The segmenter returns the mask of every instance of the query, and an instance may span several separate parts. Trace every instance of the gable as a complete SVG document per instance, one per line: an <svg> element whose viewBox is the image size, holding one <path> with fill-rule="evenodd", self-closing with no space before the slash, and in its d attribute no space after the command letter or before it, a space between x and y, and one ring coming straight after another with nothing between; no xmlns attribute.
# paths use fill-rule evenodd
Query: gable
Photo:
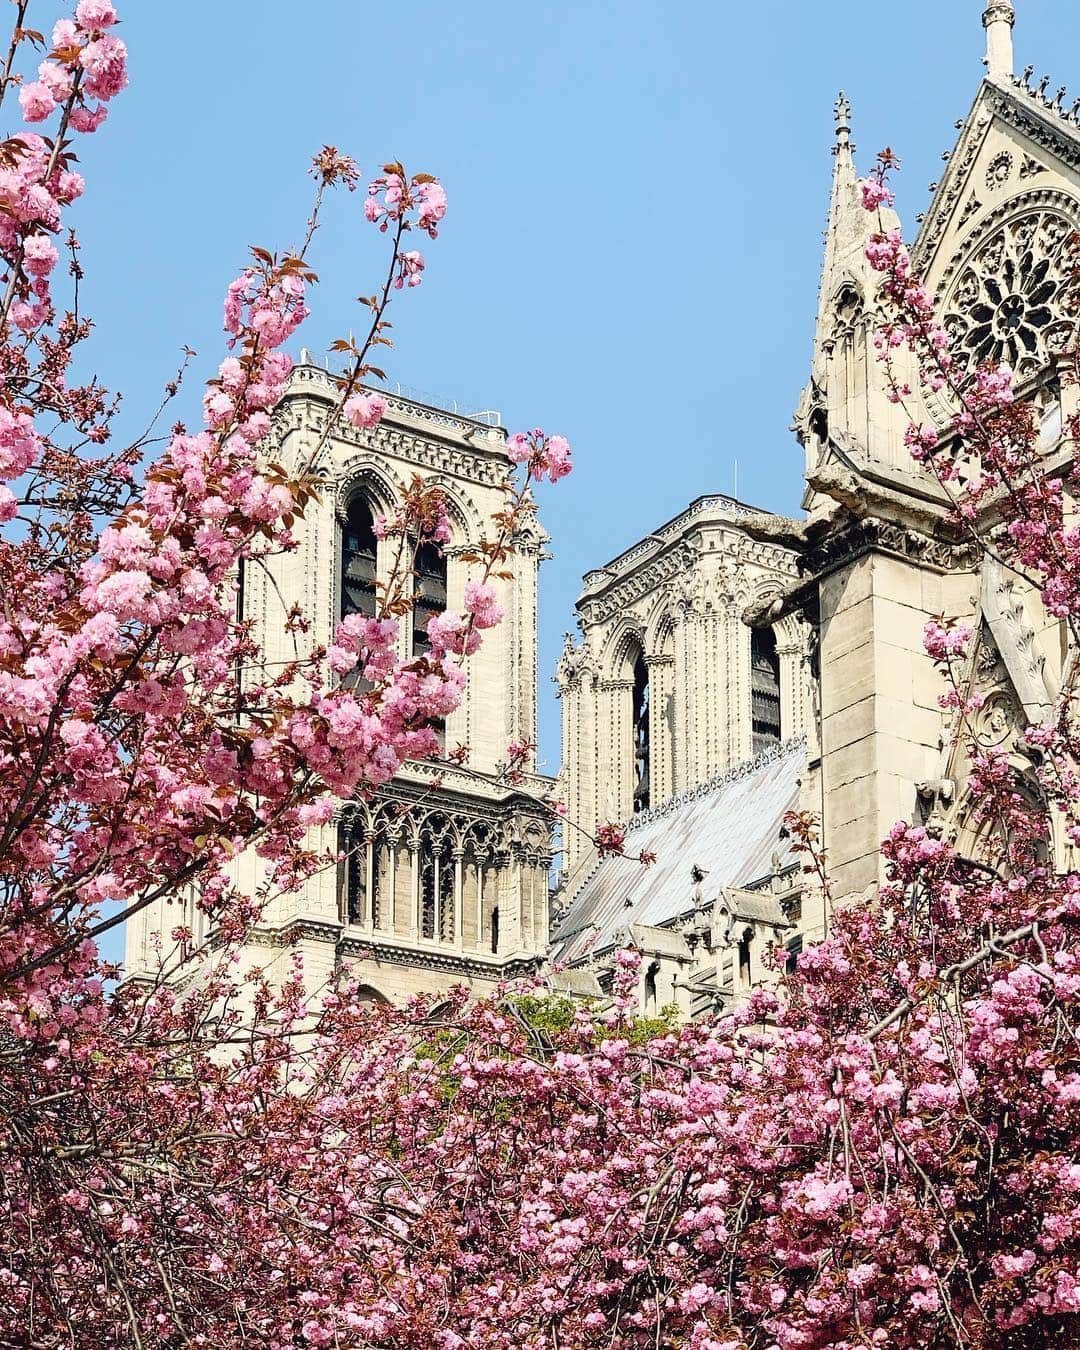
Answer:
<svg viewBox="0 0 1080 1350"><path fill-rule="evenodd" d="M938 317L949 335L954 352L970 371L986 361L1010 365L1020 382L1036 376L1067 345L1075 323L1066 306L1069 237L1080 227L1080 125L1021 81L1006 87L987 79L981 87L925 220L914 250L914 262L935 297Z"/></svg>

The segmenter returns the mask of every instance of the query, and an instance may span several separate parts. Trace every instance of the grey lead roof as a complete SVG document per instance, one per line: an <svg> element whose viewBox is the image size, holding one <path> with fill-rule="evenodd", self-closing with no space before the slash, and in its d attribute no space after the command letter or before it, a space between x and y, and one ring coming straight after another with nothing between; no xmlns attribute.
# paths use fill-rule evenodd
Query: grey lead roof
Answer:
<svg viewBox="0 0 1080 1350"><path fill-rule="evenodd" d="M779 838L785 814L797 805L799 781L806 759L805 742L800 738L772 747L758 756L634 819L626 830L626 857L610 857L597 864L552 936L552 961L567 964L612 947L621 931L631 924L662 926L695 908L693 868L705 873L701 894L712 900L727 886L747 886L772 875L775 855L779 852L781 868L794 862L788 842ZM656 854L657 862L648 869L635 860L642 849Z"/></svg>

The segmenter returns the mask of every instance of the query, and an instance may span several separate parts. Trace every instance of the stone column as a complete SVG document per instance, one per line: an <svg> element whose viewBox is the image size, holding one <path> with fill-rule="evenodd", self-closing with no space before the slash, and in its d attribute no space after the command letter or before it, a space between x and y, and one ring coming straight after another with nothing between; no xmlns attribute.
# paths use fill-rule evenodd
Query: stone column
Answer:
<svg viewBox="0 0 1080 1350"><path fill-rule="evenodd" d="M632 716L633 681L628 679L602 681L600 687L600 714L597 796L598 822L627 820L632 815L634 786L633 724Z"/></svg>
<svg viewBox="0 0 1080 1350"><path fill-rule="evenodd" d="M511 634L511 669L509 693L507 739L535 744L537 735L536 704L537 669L537 601L540 549L538 541L526 536L516 541L514 559L513 606L513 626ZM531 757L529 765L535 765L535 757Z"/></svg>
<svg viewBox="0 0 1080 1350"><path fill-rule="evenodd" d="M507 855L504 865L500 868L498 886L499 929L498 944L498 956L504 956L521 949L521 940L522 866L517 846Z"/></svg>
<svg viewBox="0 0 1080 1350"><path fill-rule="evenodd" d="M597 695L596 682L590 669L584 665L581 648L574 649L569 640L557 673L562 710L563 778L568 821L563 830L564 866L567 876L572 876L584 855L590 852L587 835L594 833L597 822L596 784L599 759L597 740Z"/></svg>
<svg viewBox="0 0 1080 1350"><path fill-rule="evenodd" d="M741 620L741 608L732 607L724 614L723 639L727 657L726 706L726 733L722 750L714 755L708 767L708 777L723 771L752 757L753 751L751 684L751 631Z"/></svg>
<svg viewBox="0 0 1080 1350"><path fill-rule="evenodd" d="M800 631L794 619L784 621L776 627L776 650L780 666L781 736L786 740L807 733L809 716L806 641L806 634Z"/></svg>
<svg viewBox="0 0 1080 1350"><path fill-rule="evenodd" d="M671 703L675 695L674 675L675 659L674 654L655 654L647 657L650 689L650 802L654 806L668 799L674 793L673 756L673 723Z"/></svg>
<svg viewBox="0 0 1080 1350"><path fill-rule="evenodd" d="M456 950L463 950L464 885L463 851L456 848L453 853L454 867L453 899L454 907L454 942Z"/></svg>

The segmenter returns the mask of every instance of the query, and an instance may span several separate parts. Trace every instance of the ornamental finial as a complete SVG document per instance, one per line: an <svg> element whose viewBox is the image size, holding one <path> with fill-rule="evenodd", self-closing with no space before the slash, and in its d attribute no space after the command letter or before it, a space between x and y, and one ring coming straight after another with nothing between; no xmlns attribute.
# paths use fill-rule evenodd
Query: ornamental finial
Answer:
<svg viewBox="0 0 1080 1350"><path fill-rule="evenodd" d="M989 0L983 13L982 22L986 31L987 43L985 62L990 78L1000 80L1011 80L1014 74L1012 29L1015 23L1015 11L1011 0Z"/></svg>

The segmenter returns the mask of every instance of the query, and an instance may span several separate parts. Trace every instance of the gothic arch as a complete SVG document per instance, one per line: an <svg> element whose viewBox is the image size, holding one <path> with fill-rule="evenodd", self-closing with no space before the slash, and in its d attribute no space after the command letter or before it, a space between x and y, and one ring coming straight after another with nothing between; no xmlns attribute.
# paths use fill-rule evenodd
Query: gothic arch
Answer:
<svg viewBox="0 0 1080 1350"><path fill-rule="evenodd" d="M365 494L375 511L387 514L392 511L404 492L404 484L380 461L368 456L359 456L351 459L344 465L337 481L335 496L335 514L339 524L344 522L350 504L357 495Z"/></svg>
<svg viewBox="0 0 1080 1350"><path fill-rule="evenodd" d="M625 618L614 631L605 645L601 661L602 677L609 680L631 678L634 664L639 654L644 654L646 647L644 629L637 618Z"/></svg>
<svg viewBox="0 0 1080 1350"><path fill-rule="evenodd" d="M389 1005L392 1001L379 990L369 983L365 982L356 987L354 998L361 1003L369 1003L379 1005Z"/></svg>
<svg viewBox="0 0 1080 1350"><path fill-rule="evenodd" d="M830 312L831 326L834 334L853 331L856 326L866 318L866 301L862 286L850 273L845 273L834 288L830 302Z"/></svg>
<svg viewBox="0 0 1080 1350"><path fill-rule="evenodd" d="M1039 208L1048 208L1069 219L1074 228L1080 227L1080 205L1070 193L1058 188L1031 189L1011 197L985 218L964 238L959 248L944 269L937 284L936 298L940 302L957 272L970 260L977 248L1001 227L1011 224L1019 217Z"/></svg>
<svg viewBox="0 0 1080 1350"><path fill-rule="evenodd" d="M535 514L528 514L522 520L517 529L515 540L516 545L525 551L532 551L539 552L543 545L549 541L550 537L544 529Z"/></svg>
<svg viewBox="0 0 1080 1350"><path fill-rule="evenodd" d="M952 831L957 854L1001 868L1002 858L995 856L987 857L990 842L999 836L999 821L993 816L979 817L977 799L966 790L956 807ZM1013 774L1013 792L1022 798L1025 806L1043 817L1045 824L1044 838L1032 841L1033 855L1030 865L1045 866L1051 865L1053 848L1053 812L1047 803L1042 788L1035 776L1031 760L1025 755L1013 752L1006 755Z"/></svg>
<svg viewBox="0 0 1080 1350"><path fill-rule="evenodd" d="M804 621L795 613L791 613L784 616L772 625L774 631L776 635L778 648L792 648L804 651L807 635L807 628Z"/></svg>
<svg viewBox="0 0 1080 1350"><path fill-rule="evenodd" d="M665 593L659 597L645 623L643 646L648 655L669 655L674 639L674 620L669 606L668 597Z"/></svg>
<svg viewBox="0 0 1080 1350"><path fill-rule="evenodd" d="M355 799L344 806L339 815L339 823L350 833L359 833L363 835L370 835L375 831L378 823L370 803L361 799Z"/></svg>
<svg viewBox="0 0 1080 1350"><path fill-rule="evenodd" d="M422 841L426 840L439 845L448 844L454 849L462 848L464 842L463 835L462 822L456 818L445 807L433 807L422 814L417 823L417 835Z"/></svg>
<svg viewBox="0 0 1080 1350"><path fill-rule="evenodd" d="M451 523L451 546L465 544L475 541L482 534L483 519L481 513L472 498L461 489L460 485L443 474L435 473L425 479L425 486L438 487L444 496Z"/></svg>

